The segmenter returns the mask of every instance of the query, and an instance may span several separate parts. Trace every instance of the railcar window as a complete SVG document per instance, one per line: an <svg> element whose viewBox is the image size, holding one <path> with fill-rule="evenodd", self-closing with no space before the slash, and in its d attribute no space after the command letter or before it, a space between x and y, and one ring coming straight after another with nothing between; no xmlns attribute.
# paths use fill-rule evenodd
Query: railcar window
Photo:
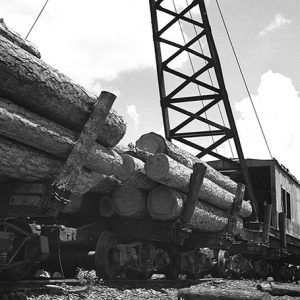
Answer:
<svg viewBox="0 0 300 300"><path fill-rule="evenodd" d="M281 188L281 194L282 210L286 215L287 218L290 219L291 219L291 208L290 193L288 192L283 188Z"/></svg>

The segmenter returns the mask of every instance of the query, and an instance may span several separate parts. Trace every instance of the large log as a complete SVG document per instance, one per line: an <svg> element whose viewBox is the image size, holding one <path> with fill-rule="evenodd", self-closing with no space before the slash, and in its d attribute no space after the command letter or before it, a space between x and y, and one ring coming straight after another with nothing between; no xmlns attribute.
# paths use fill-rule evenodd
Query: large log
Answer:
<svg viewBox="0 0 300 300"><path fill-rule="evenodd" d="M39 149L46 152L54 155L62 159L66 159L76 143L78 138L78 134L59 125L51 121L41 117L21 107L20 107L5 99L0 97L0 134L22 143ZM121 170L122 166L122 158L113 150L105 147L99 144L95 144L92 148L86 160L85 167L97 172L108 175L118 174Z"/></svg>
<svg viewBox="0 0 300 300"><path fill-rule="evenodd" d="M269 300L273 298L267 293L265 293L255 290L246 290L235 288L220 288L204 287L200 285L196 285L189 288L184 288L179 290L177 295L178 299L185 300L211 300L215 299L224 300Z"/></svg>
<svg viewBox="0 0 300 300"><path fill-rule="evenodd" d="M149 155L145 164L145 172L148 177L158 182L181 191L188 193L190 178L192 174L192 170L176 161L164 154ZM199 194L199 199L211 205L219 208L223 210L229 210L234 202L234 195L223 189L205 177ZM249 217L252 212L252 208L249 202L243 201L240 216L245 217Z"/></svg>
<svg viewBox="0 0 300 300"><path fill-rule="evenodd" d="M234 194L236 193L237 184L228 177L223 175L210 166L205 162L194 156L190 153L178 147L170 142L166 140L161 136L152 132L141 136L139 140L136 141L136 147L141 150L154 154L163 153L167 155L173 159L179 162L187 167L192 169L195 163L203 163L207 167L207 171L205 176L213 182L220 186L224 189Z"/></svg>
<svg viewBox="0 0 300 300"><path fill-rule="evenodd" d="M157 183L146 176L144 172L144 162L138 159L127 154L122 154L121 156L123 161L122 168L120 173L118 173L118 179L129 184L135 185L138 188L150 191L151 190L157 186Z"/></svg>
<svg viewBox="0 0 300 300"><path fill-rule="evenodd" d="M64 126L77 132L81 132L83 127L87 120L93 105L96 101L96 97L89 94L80 86L74 83L66 76L62 74L41 60L29 54L0 35L0 91L3 96L8 98L17 104L30 110L38 114L46 117ZM106 146L113 147L121 140L125 133L126 127L124 120L116 112L112 110L108 116L105 123L99 129L97 141Z"/></svg>
<svg viewBox="0 0 300 300"><path fill-rule="evenodd" d="M186 204L187 195L174 189L168 188L164 186L159 186L149 193L147 201L147 205L149 213L154 219L165 220L173 220L177 218L181 215L185 202ZM189 225L193 228L203 232L221 232L228 226L228 218L226 212L214 207L200 201L197 201L196 206ZM235 227L234 233L238 234L242 228L243 224L241 218L238 218Z"/></svg>
<svg viewBox="0 0 300 300"><path fill-rule="evenodd" d="M127 184L123 184L113 193L113 197L114 209L116 213L122 216L133 218L141 218L146 214L147 210L146 208L147 204L147 195L146 191L139 189L133 185Z"/></svg>
<svg viewBox="0 0 300 300"><path fill-rule="evenodd" d="M63 165L63 161L25 145L19 144L13 141L0 136L0 174L6 176L27 181L32 181L47 180L52 181L59 173ZM81 195L89 191L95 184L101 174L86 170L82 170L76 183L73 193Z"/></svg>
<svg viewBox="0 0 300 300"><path fill-rule="evenodd" d="M37 48L30 42L29 41L24 39L17 33L13 31L9 28L6 25L3 19L0 19L0 35L1 35L13 43L29 53L37 57L37 58L41 58L41 55Z"/></svg>

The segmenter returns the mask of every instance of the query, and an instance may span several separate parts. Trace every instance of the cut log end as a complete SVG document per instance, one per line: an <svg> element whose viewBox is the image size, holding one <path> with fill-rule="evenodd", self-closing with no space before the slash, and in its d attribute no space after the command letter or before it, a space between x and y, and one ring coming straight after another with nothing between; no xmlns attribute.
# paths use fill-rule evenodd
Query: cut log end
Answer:
<svg viewBox="0 0 300 300"><path fill-rule="evenodd" d="M168 175L169 171L169 162L167 156L163 154L155 154L157 155L152 155L147 158L145 165L145 171L148 177L154 180L158 180L164 178Z"/></svg>
<svg viewBox="0 0 300 300"><path fill-rule="evenodd" d="M100 216L105 217L107 218L112 216L114 213L113 205L113 201L111 196L106 195L106 196L101 197L99 203L98 208Z"/></svg>
<svg viewBox="0 0 300 300"><path fill-rule="evenodd" d="M139 165L139 160L127 154L122 154L121 156L123 161L122 168L119 174L118 175L119 180L125 181L129 179L132 175L139 167L142 168L144 167Z"/></svg>
<svg viewBox="0 0 300 300"><path fill-rule="evenodd" d="M128 184L124 184L115 191L113 195L113 199L114 209L116 213L122 216L136 218L141 217L145 214L146 210L146 203L147 197L146 192L133 186Z"/></svg>
<svg viewBox="0 0 300 300"><path fill-rule="evenodd" d="M162 153L163 153L163 147L160 145L162 145L164 140L161 136L155 134L149 133L151 134L142 135L136 142L136 146L137 148L148 152L153 154Z"/></svg>
<svg viewBox="0 0 300 300"><path fill-rule="evenodd" d="M158 187L149 193L147 202L148 210L151 216L155 219L165 220L169 220L174 219L179 216L182 211L183 207L183 200L177 194L175 190L164 187Z"/></svg>

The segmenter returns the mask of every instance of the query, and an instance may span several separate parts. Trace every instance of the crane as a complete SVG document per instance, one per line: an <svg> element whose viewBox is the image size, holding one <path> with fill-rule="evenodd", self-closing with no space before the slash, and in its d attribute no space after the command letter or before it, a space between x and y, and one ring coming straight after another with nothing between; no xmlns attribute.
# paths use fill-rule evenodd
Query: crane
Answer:
<svg viewBox="0 0 300 300"><path fill-rule="evenodd" d="M174 0L172 0L173 8L166 4L168 0L150 0L150 6L154 45L162 115L166 139L170 141L174 140L188 146L198 152L197 157L202 158L209 156L227 163L235 170L241 170L249 197L253 207L253 217L257 220L258 206L254 194L242 147L237 130L223 76L221 65L211 29L204 0L192 0L190 3L186 0L183 8L179 11ZM218 152L218 148L228 142L232 153L232 140L237 153L238 161ZM191 69L189 74L181 68L174 67L174 61L186 55ZM169 32L179 25L182 36L182 42L174 42ZM184 26L190 26L194 36L188 41L184 34ZM180 84L171 85L168 76L174 76ZM170 55L163 48L167 46L176 50ZM217 121L215 113L208 114L217 109L222 116ZM191 105L201 108L196 111L191 109ZM169 16L169 21L164 23L165 16ZM174 125L175 119L182 120ZM227 121L223 116L222 108L225 113ZM207 144L207 138L211 138L211 142ZM200 141L205 138L206 145ZM197 121L197 126L190 126Z"/></svg>

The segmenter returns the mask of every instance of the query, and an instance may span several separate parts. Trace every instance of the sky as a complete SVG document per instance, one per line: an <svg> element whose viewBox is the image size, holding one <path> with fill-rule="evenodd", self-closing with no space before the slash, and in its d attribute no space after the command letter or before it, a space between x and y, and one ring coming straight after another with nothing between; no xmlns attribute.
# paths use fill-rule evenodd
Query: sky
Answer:
<svg viewBox="0 0 300 300"><path fill-rule="evenodd" d="M127 121L127 132L121 143L135 142L142 134L152 131L163 134L163 127L156 73L154 50L153 46L149 5L148 0L111 0L107 1L91 0L84 1L74 0L49 0L48 4L29 37L42 53L42 59L97 95L103 90L111 91L118 96L114 107ZM298 75L300 62L300 41L299 37L300 27L300 0L219 0L226 22L246 79L250 93L254 102L269 144L272 156L287 167L300 180L300 139L299 135L300 123L299 119L300 105L300 76ZM258 126L234 58L214 0L207 0L206 3L213 34L220 58L225 82L245 156L249 158L259 158L266 159L270 157ZM9 27L25 36L44 3L44 0L0 0L0 15ZM187 58L183 58L177 62L177 68L184 68ZM176 0L179 8L185 6L185 0ZM175 41L181 37L176 30L172 33ZM189 38L189 32L184 27L185 38Z"/></svg>

